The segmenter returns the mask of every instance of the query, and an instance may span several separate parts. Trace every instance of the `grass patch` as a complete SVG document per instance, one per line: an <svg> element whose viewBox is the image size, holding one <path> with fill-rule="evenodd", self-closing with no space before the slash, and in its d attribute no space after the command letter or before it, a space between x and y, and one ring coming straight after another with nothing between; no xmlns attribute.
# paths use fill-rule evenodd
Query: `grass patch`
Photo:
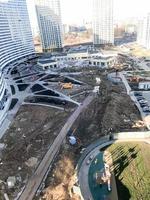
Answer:
<svg viewBox="0 0 150 200"><path fill-rule="evenodd" d="M114 144L112 145L107 149L111 152L113 160L113 166L116 179L117 188L118 192L118 196L119 200L130 200L128 199L137 200L148 200L150 196L150 147L148 144L142 143L124 143L120 144Z"/></svg>
<svg viewBox="0 0 150 200"><path fill-rule="evenodd" d="M132 55L140 58L143 57L150 57L150 50L147 49L142 47L142 46L135 44L130 46L132 50L131 51Z"/></svg>

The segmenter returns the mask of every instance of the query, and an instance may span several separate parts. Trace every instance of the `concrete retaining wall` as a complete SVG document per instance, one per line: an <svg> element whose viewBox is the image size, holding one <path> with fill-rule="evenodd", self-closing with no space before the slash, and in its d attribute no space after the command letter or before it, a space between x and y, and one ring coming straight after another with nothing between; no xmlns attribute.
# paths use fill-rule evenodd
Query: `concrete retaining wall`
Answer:
<svg viewBox="0 0 150 200"><path fill-rule="evenodd" d="M150 139L150 131L146 131L148 132L125 132L115 133L113 134L111 140L109 136L110 135L102 137L98 139L87 147L82 154L78 162L76 170L79 171L80 168L83 161L88 154L94 149L99 146L101 146L101 148L107 146L107 145L115 143L117 141L130 140L132 141L136 140L138 141L143 140Z"/></svg>
<svg viewBox="0 0 150 200"><path fill-rule="evenodd" d="M147 132L125 132L117 133L113 135L113 139L118 140L124 139L122 140L129 139L148 139L149 138L150 140L150 132L149 131Z"/></svg>
<svg viewBox="0 0 150 200"><path fill-rule="evenodd" d="M128 82L123 74L123 72L119 72L119 75L122 80L122 81L124 84L126 88L128 96L129 94L130 96L131 88L128 83Z"/></svg>

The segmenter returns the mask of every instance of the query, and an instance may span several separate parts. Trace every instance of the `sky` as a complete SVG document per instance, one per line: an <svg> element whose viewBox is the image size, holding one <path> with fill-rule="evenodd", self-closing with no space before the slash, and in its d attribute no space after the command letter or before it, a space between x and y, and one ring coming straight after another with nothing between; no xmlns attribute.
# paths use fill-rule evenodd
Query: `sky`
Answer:
<svg viewBox="0 0 150 200"><path fill-rule="evenodd" d="M61 10L62 20L63 24L82 24L83 20L87 21L91 21L92 17L92 0L60 0L61 6ZM149 11L150 13L150 0L114 0L114 16L115 20L121 20L132 17L140 17L145 16ZM34 0L26 0L27 2L30 19L32 28L36 31L37 27L36 12L35 14Z"/></svg>

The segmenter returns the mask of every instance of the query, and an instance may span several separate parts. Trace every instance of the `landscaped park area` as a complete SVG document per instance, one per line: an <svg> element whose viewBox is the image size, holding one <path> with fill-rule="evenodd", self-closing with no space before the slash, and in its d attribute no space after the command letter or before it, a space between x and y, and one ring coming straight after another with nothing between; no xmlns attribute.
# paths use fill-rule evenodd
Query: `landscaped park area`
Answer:
<svg viewBox="0 0 150 200"><path fill-rule="evenodd" d="M118 199L121 200L149 200L150 198L150 145L143 142L139 143L135 142L129 142L127 143L116 143L110 146L110 147L106 149L111 153L113 161L113 166L116 182L118 194Z"/></svg>

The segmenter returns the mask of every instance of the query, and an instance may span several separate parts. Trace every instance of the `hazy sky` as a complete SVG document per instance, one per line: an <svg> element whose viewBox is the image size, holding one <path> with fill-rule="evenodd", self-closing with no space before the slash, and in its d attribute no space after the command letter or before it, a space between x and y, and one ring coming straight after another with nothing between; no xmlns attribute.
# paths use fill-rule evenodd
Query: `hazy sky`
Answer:
<svg viewBox="0 0 150 200"><path fill-rule="evenodd" d="M62 18L63 23L76 24L82 23L83 21L84 20L91 21L92 12L91 14L92 8L92 0L60 0L61 4L61 8ZM130 17L140 17L146 15L149 11L150 13L150 0L114 0L114 15L115 19L124 19ZM36 27L37 25L35 10L34 5L34 0L25 0L27 1L30 18L31 23L32 27Z"/></svg>

